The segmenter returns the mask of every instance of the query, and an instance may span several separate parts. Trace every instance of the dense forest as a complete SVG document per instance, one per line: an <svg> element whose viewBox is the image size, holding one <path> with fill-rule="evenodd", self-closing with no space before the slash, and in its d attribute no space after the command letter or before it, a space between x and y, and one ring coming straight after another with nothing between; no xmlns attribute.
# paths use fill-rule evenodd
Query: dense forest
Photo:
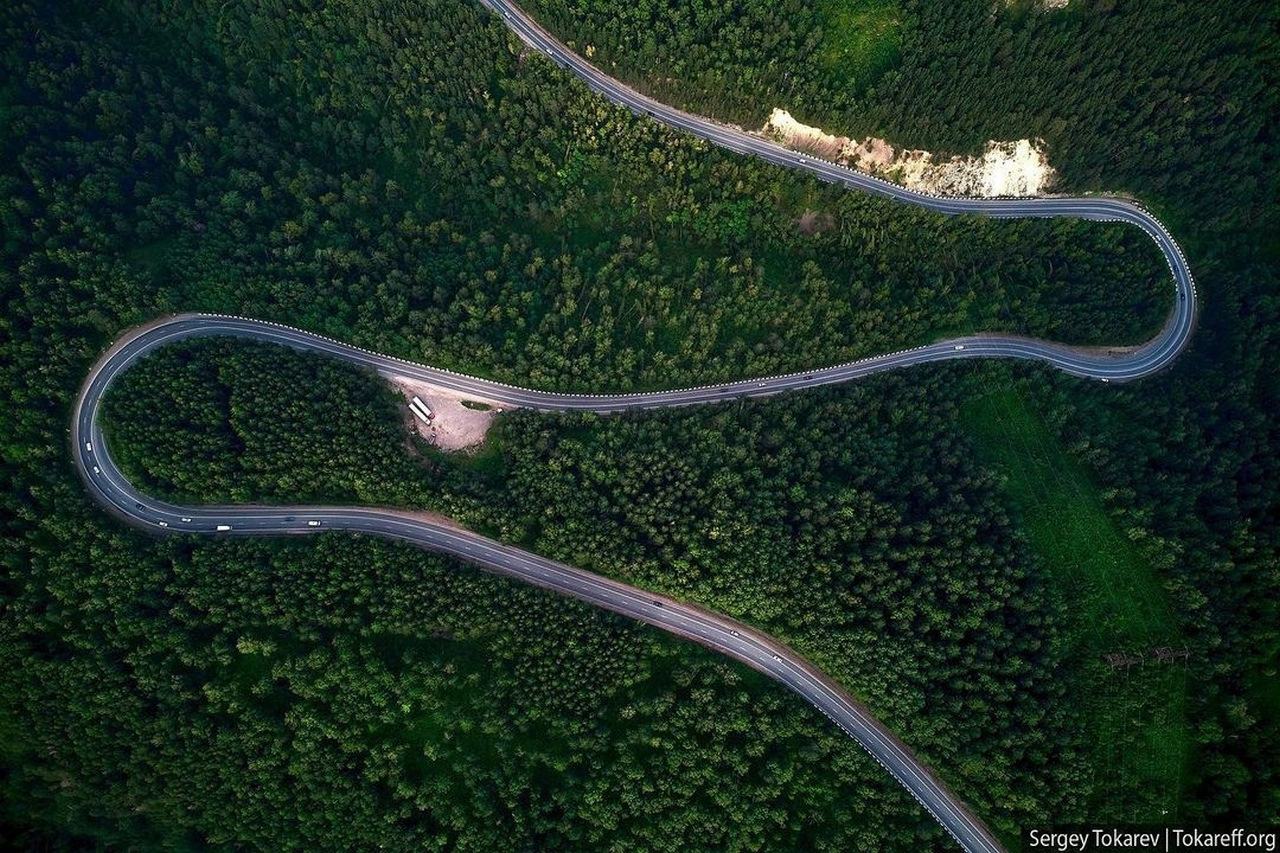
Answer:
<svg viewBox="0 0 1280 853"><path fill-rule="evenodd" d="M358 26L391 29L338 65L326 58L358 25L334 8L309 13L296 25L313 38L279 46L303 54L280 66L232 56L243 81L216 65L138 67L138 59L106 44L35 44L26 74L36 106L16 111L10 129L37 135L54 102L65 140L30 152L26 167L48 175L50 201L60 213L45 228L89 231L122 247L108 261L141 289L129 308L214 308L298 323L384 350L545 386L621 388L770 372L860 357L958 331L1006 329L1082 343L1137 343L1158 328L1172 298L1158 252L1139 231L1111 224L948 220L713 151L604 104L545 64L514 55L501 31L478 10L447 3L429 27L415 16L383 12ZM270 39L266 22L236 19L238 7L218 19L220 41L200 48L243 51ZM43 217L21 193L11 214L18 234ZM84 50L84 60L52 74L41 51ZM102 67L119 77L114 93L99 88ZM65 260L45 257L46 276L64 275ZM388 90L378 111L367 93L378 84ZM298 62L324 71L292 79Z"/></svg>
<svg viewBox="0 0 1280 853"><path fill-rule="evenodd" d="M632 624L401 546L338 536L279 542L155 541L120 526L91 504L72 472L65 440L70 401L91 360L125 326L168 310L224 310L293 323L384 351L526 384L594 390L664 386L830 363L962 331L1002 328L1086 343L1141 341L1169 306L1164 266L1146 238L1114 225L942 219L721 153L606 105L515 40L473 2L170 4L122 0L100 5L13 3L0 14L0 252L5 537L0 585L0 833L26 847L520 849L947 849L942 832L850 741L787 693L746 670ZM1204 823L1261 820L1280 812L1276 456L1275 11L1222 4L1075 4L1065 12L862 2L573 4L542 0L533 8L613 70L709 112L739 119L776 91L836 128L960 150L992 137L1044 135L1069 187L1132 190L1164 215L1187 248L1207 305L1194 346L1170 372L1127 388L1097 387L1028 366L950 365L767 402L618 418L505 414L482 453L454 458L406 439L393 398L373 377L295 354L218 340L168 349L127 375L109 401L110 442L140 485L200 500L347 501L433 507L509 542L729 612L786 638L862 696L1012 843L1021 825L1050 819ZM1184 648L1186 661L1112 670L1101 656ZM616 35L637 15L648 16L643 45ZM831 31L832 20L866 24L879 41Z"/></svg>
<svg viewBox="0 0 1280 853"><path fill-rule="evenodd" d="M1184 778L1188 813L1232 819L1280 813L1280 787L1272 773L1280 740L1280 615L1277 611L1276 437L1280 430L1280 368L1273 354L1278 308L1276 115L1280 54L1274 5L1075 0L1059 11L1022 1L1002 10L979 0L954 4L868 0L766 3L749 0L670 0L631 4L606 0L531 0L546 25L614 73L673 102L757 128L775 105L835 133L881 135L902 146L977 152L985 139L1044 138L1063 190L1132 192L1164 217L1188 251L1207 305L1191 353L1165 378L1107 395L1057 377L1026 391L1003 392L1006 427L992 430L970 412L971 431L1009 480L1014 504L1051 497L1052 487L1019 488L1020 470L1057 444L1089 467L1082 487L1098 494L1168 593L1186 599L1177 612L1185 640L1202 643L1207 666L1186 693L1188 722L1203 745ZM1035 551L1046 565L1070 551L1047 535ZM1036 533L1035 509L1022 507L1023 527ZM1046 435L1029 442L1025 422Z"/></svg>
<svg viewBox="0 0 1280 853"><path fill-rule="evenodd" d="M1259 225L1275 193L1271 118L1275 113L1276 9L1267 3L1073 0L1062 10L1043 10L1035 0L998 4L982 0L941 4L910 0L582 0L529 0L540 21L581 50L590 45L593 62L665 100L759 129L774 107L785 107L801 120L847 136L882 136L901 147L979 154L985 141L1042 137L1067 190L1133 192L1149 203L1171 205L1174 216L1199 217L1216 226Z"/></svg>
<svg viewBox="0 0 1280 853"><path fill-rule="evenodd" d="M1125 707L1152 684L1146 674L1135 685L1099 684L1095 658L1119 641L1170 642L1170 630L1157 628L1147 637L1074 635L1067 592L1035 577L1024 541L1001 504L996 479L974 462L973 443L955 427L959 408L944 387L957 382L981 393L957 368L938 372L922 383L888 377L863 385L766 402L615 418L510 414L488 454L457 458L413 441L407 454L394 400L369 394L380 381L313 356L217 340L169 348L128 374L108 398L107 435L127 474L155 494L176 499L354 502L432 507L533 550L746 618L791 642L856 691L943 768L965 768L963 787L1006 830L1038 814L1123 816L1158 801L1121 776L1138 768L1118 766L1106 802L1081 771L1105 759L1080 760L1096 746L1082 736L1105 710L1064 702L1065 696L1102 690ZM300 485L290 459L323 457L322 476ZM289 394L287 388L328 387L323 398ZM203 457L219 465L192 465Z"/></svg>

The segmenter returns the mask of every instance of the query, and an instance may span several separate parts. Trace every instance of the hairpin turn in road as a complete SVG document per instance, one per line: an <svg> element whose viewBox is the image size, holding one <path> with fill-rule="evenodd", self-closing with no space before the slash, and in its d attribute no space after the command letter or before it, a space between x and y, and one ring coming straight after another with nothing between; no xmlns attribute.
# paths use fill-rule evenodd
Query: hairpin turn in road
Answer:
<svg viewBox="0 0 1280 853"><path fill-rule="evenodd" d="M806 699L852 737L892 774L966 851L988 853L1003 849L978 817L855 699L800 655L768 635L725 616L578 569L487 538L425 513L370 507L178 506L139 493L114 464L98 421L99 405L114 379L149 352L180 339L213 335L246 338L321 353L382 372L415 378L501 404L542 410L610 412L719 402L851 381L874 373L952 359L1007 358L1042 361L1073 375L1105 381L1129 381L1164 369L1187 345L1194 329L1198 298L1191 272L1178 245L1157 219L1131 201L1103 198L958 199L922 194L811 156L790 151L759 137L658 103L608 77L562 45L507 0L484 0L524 41L576 75L609 100L735 152L811 172L823 180L874 193L945 214L972 214L999 217L1067 217L1126 222L1142 229L1159 245L1172 273L1176 297L1169 319L1157 337L1135 349L1114 353L1005 334L983 334L947 340L830 367L782 375L668 391L597 395L563 394L521 388L412 363L275 323L225 315L183 314L163 318L125 332L92 367L75 402L72 425L73 455L80 474L93 498L124 522L153 532L240 535L308 534L336 530L367 533L410 543L619 613L707 646L767 674Z"/></svg>

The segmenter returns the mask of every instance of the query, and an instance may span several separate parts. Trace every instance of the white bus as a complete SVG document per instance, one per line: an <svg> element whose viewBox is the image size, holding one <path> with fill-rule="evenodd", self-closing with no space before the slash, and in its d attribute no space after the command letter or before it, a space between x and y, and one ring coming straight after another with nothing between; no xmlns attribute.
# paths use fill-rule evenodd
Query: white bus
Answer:
<svg viewBox="0 0 1280 853"><path fill-rule="evenodd" d="M419 397L414 396L410 404L411 410L425 423L429 423L434 417L434 412L422 402Z"/></svg>

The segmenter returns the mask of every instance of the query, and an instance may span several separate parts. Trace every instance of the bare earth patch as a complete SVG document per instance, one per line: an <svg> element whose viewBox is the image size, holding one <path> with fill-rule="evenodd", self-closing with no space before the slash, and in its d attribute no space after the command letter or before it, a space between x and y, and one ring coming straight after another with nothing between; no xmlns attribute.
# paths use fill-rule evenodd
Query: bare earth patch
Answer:
<svg viewBox="0 0 1280 853"><path fill-rule="evenodd" d="M1009 142L989 141L982 157L953 156L939 162L931 152L917 149L898 150L882 139L871 137L859 142L825 133L822 129L797 122L786 110L775 108L761 131L763 135L796 150L808 152L901 184L912 189L947 195L981 197L1042 195L1057 176L1042 152L1042 141L1025 139Z"/></svg>
<svg viewBox="0 0 1280 853"><path fill-rule="evenodd" d="M806 210L796 221L795 225L799 232L809 235L813 235L833 227L835 222L830 215L813 210Z"/></svg>
<svg viewBox="0 0 1280 853"><path fill-rule="evenodd" d="M405 398L404 416L407 424L430 443L446 451L466 450L482 444L494 417L504 411L504 405L480 398L469 396L428 383L384 372L384 376ZM416 395L432 412L434 417L429 426L421 422L408 407L408 403ZM464 406L463 401L479 406L488 406L485 410Z"/></svg>

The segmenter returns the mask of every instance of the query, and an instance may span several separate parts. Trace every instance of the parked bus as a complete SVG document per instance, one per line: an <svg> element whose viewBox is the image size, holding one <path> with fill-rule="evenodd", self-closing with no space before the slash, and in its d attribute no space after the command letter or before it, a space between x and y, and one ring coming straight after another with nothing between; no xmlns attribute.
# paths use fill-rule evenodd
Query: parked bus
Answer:
<svg viewBox="0 0 1280 853"><path fill-rule="evenodd" d="M414 396L410 404L411 410L425 423L429 423L434 418L434 414L431 409L422 402L419 397Z"/></svg>

